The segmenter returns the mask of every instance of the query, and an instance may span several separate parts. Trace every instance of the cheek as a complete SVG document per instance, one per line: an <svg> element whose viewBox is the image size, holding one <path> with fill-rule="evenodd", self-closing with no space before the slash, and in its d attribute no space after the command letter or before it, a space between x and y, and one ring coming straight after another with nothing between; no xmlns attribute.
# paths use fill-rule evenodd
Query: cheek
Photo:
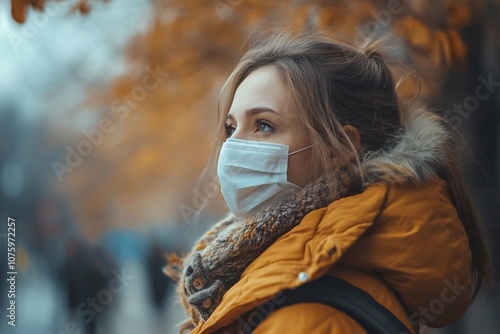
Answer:
<svg viewBox="0 0 500 334"><path fill-rule="evenodd" d="M305 186L311 175L310 165L311 154L310 149L293 155L288 158L288 168L287 175L288 181L293 183L301 187Z"/></svg>

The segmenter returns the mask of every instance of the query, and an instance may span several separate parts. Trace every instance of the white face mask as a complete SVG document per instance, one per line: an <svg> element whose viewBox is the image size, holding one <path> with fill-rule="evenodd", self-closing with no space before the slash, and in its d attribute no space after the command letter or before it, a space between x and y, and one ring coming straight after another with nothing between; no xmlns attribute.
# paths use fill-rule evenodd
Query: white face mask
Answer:
<svg viewBox="0 0 500 334"><path fill-rule="evenodd" d="M229 138L224 143L220 152L217 171L221 187L222 194L231 212L238 218L247 218L284 199L301 189L299 186L287 181L288 156L312 147L312 145L290 153L287 145L273 143L241 140Z"/></svg>

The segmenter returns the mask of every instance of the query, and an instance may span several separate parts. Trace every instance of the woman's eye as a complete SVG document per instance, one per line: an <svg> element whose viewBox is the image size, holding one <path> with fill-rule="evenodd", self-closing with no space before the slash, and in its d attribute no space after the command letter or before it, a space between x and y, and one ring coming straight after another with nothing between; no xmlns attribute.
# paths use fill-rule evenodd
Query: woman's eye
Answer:
<svg viewBox="0 0 500 334"><path fill-rule="evenodd" d="M229 124L225 124L226 132L227 137L231 137L233 133L234 133L236 129L233 125Z"/></svg>
<svg viewBox="0 0 500 334"><path fill-rule="evenodd" d="M264 132L272 132L276 129L274 127L267 122L263 120L258 120L257 123L258 123L258 127L259 131Z"/></svg>

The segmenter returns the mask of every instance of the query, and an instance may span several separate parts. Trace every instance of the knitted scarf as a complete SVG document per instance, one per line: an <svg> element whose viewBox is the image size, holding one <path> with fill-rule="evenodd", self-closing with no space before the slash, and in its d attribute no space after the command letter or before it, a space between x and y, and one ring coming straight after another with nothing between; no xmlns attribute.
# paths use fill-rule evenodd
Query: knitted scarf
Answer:
<svg viewBox="0 0 500 334"><path fill-rule="evenodd" d="M230 216L216 224L200 238L191 252L182 259L174 255L169 256L167 265L164 270L167 275L178 282L178 292L181 297L181 301L191 318L181 327L181 331L192 329L201 321L206 321L221 301L224 293L236 283L245 269L277 239L299 224L308 213L316 209L328 206L332 202L338 199L361 191L359 178L351 166L335 170L331 175L324 175L312 182L290 197L254 216L243 220L238 220L234 216Z"/></svg>

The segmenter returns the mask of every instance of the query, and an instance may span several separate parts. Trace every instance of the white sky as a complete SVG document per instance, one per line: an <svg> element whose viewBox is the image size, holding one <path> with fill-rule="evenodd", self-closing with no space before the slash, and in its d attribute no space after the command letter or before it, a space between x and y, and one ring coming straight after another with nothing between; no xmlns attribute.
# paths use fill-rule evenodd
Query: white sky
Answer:
<svg viewBox="0 0 500 334"><path fill-rule="evenodd" d="M83 88L88 85L100 84L105 85L126 69L122 49L132 37L145 31L150 21L151 11L149 1L112 0L106 3L99 1L92 2L93 8L88 15L82 15L78 12L68 14L68 9L78 1L72 0L59 2L48 2L45 15L30 9L26 23L22 25L16 23L11 16L10 1L0 1L0 114L8 104L13 105L25 121L35 121L47 111L61 113L73 110L85 95ZM86 121L82 119L77 121L79 129Z"/></svg>

